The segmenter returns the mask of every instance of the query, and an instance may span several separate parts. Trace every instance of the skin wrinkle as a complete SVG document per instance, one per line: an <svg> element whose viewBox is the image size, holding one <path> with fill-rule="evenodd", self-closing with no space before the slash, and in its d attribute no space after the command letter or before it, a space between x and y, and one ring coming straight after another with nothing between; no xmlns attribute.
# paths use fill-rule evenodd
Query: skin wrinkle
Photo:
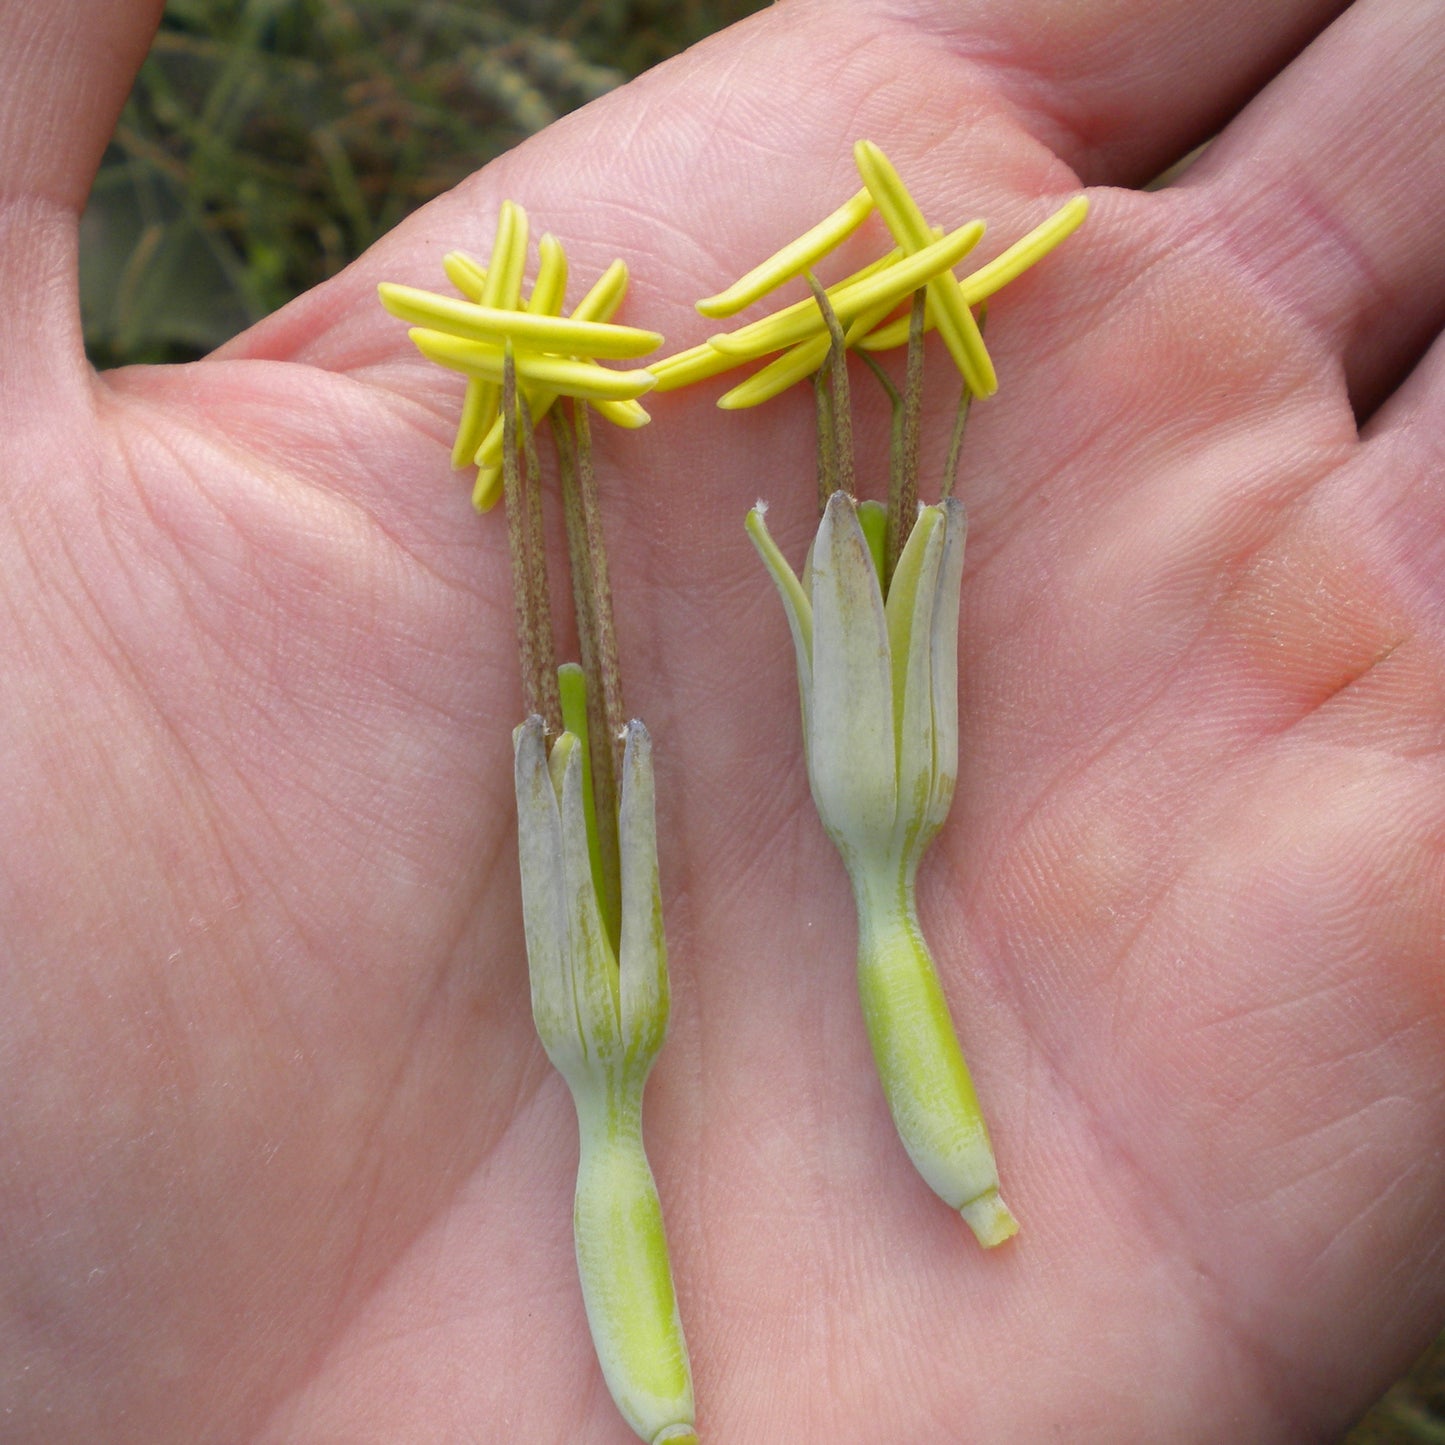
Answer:
<svg viewBox="0 0 1445 1445"><path fill-rule="evenodd" d="M1297 1426L1310 1419L1308 1407L1283 1383L1294 1375L1293 1363L1275 1351L1272 1340L1252 1332L1230 1307L1227 1288L1207 1263L1189 1250L1190 1233L1185 1215L1169 1201L1165 1191L1141 1158L1137 1157L1128 1143L1128 1128L1116 1129L1091 1101L1037 1029L1030 1028L1021 997L1003 987L995 992L1016 1018L1021 1034L1031 1039L1036 1056L1044 1065L1057 1092L1066 1095L1090 1125L1082 1135L1102 1142L1129 1166L1145 1195L1153 1194L1159 1218L1140 1221L1157 1239L1160 1257L1179 1257L1181 1243L1196 1277L1210 1284L1210 1310L1230 1327L1238 1359L1248 1365L1258 1384L1260 1396L1275 1416ZM1181 880L1177 874L1152 901L1151 913L1161 905ZM1119 967L1135 943L1142 924L1119 954ZM1165 1235L1165 1225L1174 1237L1174 1245ZM1302 1438L1293 1431L1280 1438ZM998 975L1005 973L1000 963L993 971ZM987 955L981 949L973 955L978 959ZM967 917L977 917L975 909L967 910ZM1201 1315L1207 1313L1201 1301Z"/></svg>
<svg viewBox="0 0 1445 1445"><path fill-rule="evenodd" d="M370 532L377 533L429 582L454 595L464 595L463 583L417 560L413 551L363 513L349 508L349 515L366 523ZM147 426L147 430L154 443L173 456L177 464L193 470L190 463L172 450L167 428ZM227 665L240 669L262 682L267 678L265 672L257 671L244 655L232 653L227 655ZM162 519L153 515L148 497L136 478L135 495L156 524L158 533L165 534L168 529ZM444 720L458 723L469 722L471 713L442 710L437 715ZM243 545L254 551L251 543L244 541L247 529L226 519L226 527L230 534L243 540ZM391 691L396 691L397 681L382 674L375 674ZM214 627L204 625L196 623L210 640L217 640ZM176 572L177 588L180 595L185 596L187 591ZM150 411L143 407L140 414L145 423L150 419ZM397 695L408 698L416 696L413 692L403 691ZM333 496L329 492L323 494L329 507ZM203 579L201 583L203 590L210 591L210 584ZM195 495L204 497L209 493L201 487ZM117 447L124 452L124 442L118 438ZM131 463L131 475L135 478L135 464Z"/></svg>
<svg viewBox="0 0 1445 1445"><path fill-rule="evenodd" d="M1273 524L1263 530L1256 543L1234 557L1205 612L1166 661L1159 664L1159 681L1141 695L1131 694L1126 714L1106 729L1094 748L1081 760L1071 754L1064 767L1037 785L1033 799L991 852L996 858L1012 851L1034 820L1038 809L1071 780L1076 780L1092 770L1167 694L1187 685L1178 680L1191 674L1190 660L1198 658L1216 638L1219 612L1260 557L1276 544L1293 524L1295 516L1338 474L1342 463L1335 463L1323 472L1293 486L1288 501L1269 504ZM1311 713L1310 708L1285 726L1295 726ZM975 669L964 667L960 671L966 679ZM966 779L960 778L960 792L966 792ZM1257 742L1257 736L1241 747Z"/></svg>
<svg viewBox="0 0 1445 1445"><path fill-rule="evenodd" d="M1270 1336L1258 1334L1247 1327L1229 1300L1229 1291L1210 1262L1194 1250L1188 1222L1182 1210L1171 1201L1150 1170L1128 1145L1128 1126L1117 1128L1077 1085L1038 1032L1029 1032L1020 999L1005 1000L1032 1042L1032 1054L1043 1067L1057 1095L1068 1100L1087 1125L1080 1135L1092 1141L1095 1154L1112 1155L1123 1163L1140 1188L1140 1196L1154 1200L1154 1213L1135 1212L1132 1218L1156 1242L1155 1256L1183 1261L1190 1276L1207 1288L1204 1296L1195 1291L1191 1300L1202 1323L1215 1319L1222 1324L1238 1369L1255 1383L1257 1397L1267 1416L1296 1428L1309 1419L1309 1412L1285 1382L1294 1374L1293 1363L1280 1354ZM1278 1434L1280 1440L1302 1438L1297 1428Z"/></svg>
<svg viewBox="0 0 1445 1445"><path fill-rule="evenodd" d="M1174 226L1167 249L1162 236L1159 251L1134 273L1090 298L1076 326L1071 322L1069 338L1054 353L1065 362L1072 354L1084 352L1103 324L1123 312L1126 297L1141 288L1156 269L1181 263L1181 253L1196 249L1208 256L1211 244L1203 234L1186 235L1175 245L1172 240L1180 228ZM989 546L992 534L1006 535L1017 527L1016 519L1027 506L1037 506L1036 489L1014 488L1011 492L1012 501L995 503L992 497L988 506L970 508L969 568L970 582L975 586L989 574L998 556L1007 554L1007 547ZM1072 453L1086 453L1117 424L1111 417L1101 416L1095 425L1070 438ZM1317 383L1310 373L1304 371L1286 395L1307 395ZM1041 486L1056 485L1058 478L1041 481ZM1234 421L1232 412L1220 421ZM1320 473L1321 482L1330 471ZM1198 425L1194 420L1180 425Z"/></svg>
<svg viewBox="0 0 1445 1445"><path fill-rule="evenodd" d="M406 545L394 529L388 528L379 514L335 488L318 481L297 496L294 469L284 469L280 458L219 428L209 428L203 433L192 424L178 430L191 442L214 452L219 459L245 463L268 474L274 485L273 500L294 511L309 498L325 507L328 518L336 518L340 526L329 520L324 530L331 536L351 535L354 539L350 552L363 552L367 536L380 536L404 561L457 598L470 594L461 579L448 577L415 548ZM124 416L127 426L139 425L197 481L196 494L210 498L211 492L200 484L201 472L171 440L176 425L162 418L159 406L148 397L138 393L125 394L114 392L117 408L112 417ZM144 502L144 490L133 468L131 474L136 496ZM245 529L228 519L227 524L234 536L244 537ZM358 382L381 400L385 393L368 382ZM342 386L351 378L341 373L332 373ZM157 515L157 530L163 535L169 530ZM393 407L399 414L406 404L393 397ZM264 367L292 363L260 363Z"/></svg>
<svg viewBox="0 0 1445 1445"><path fill-rule="evenodd" d="M1162 1192L1150 1173L1116 1134L1111 1132L1098 1112L1090 1108L1079 1090L1070 1083L1068 1089L1082 1109L1100 1129L1100 1137L1110 1138L1122 1156L1127 1159L1143 1182L1147 1182L1158 1196ZM1288 1400L1290 1408L1286 1413L1299 1424L1308 1420L1311 1413L1296 1393L1284 1388L1277 1382L1265 1393L1274 1405ZM1038 1031L1025 1029L1043 1054L1056 1081L1069 1081L1068 1071L1061 1068ZM1263 1351L1267 1342L1250 1333L1241 1321L1235 1320L1237 1337L1246 1348L1246 1358L1259 1358L1253 1351ZM1272 1358L1272 1366L1278 1373L1280 1381L1288 1379L1294 1372L1289 1360L1265 1350ZM1181 1239L1189 1239L1184 1217L1166 1205L1165 1213ZM1120 963L1134 947L1138 936L1148 921L1147 917L1121 951ZM1151 914L1173 890L1179 880L1177 875L1155 899ZM1226 1290L1216 1281L1216 1291L1222 1306ZM1027 1020L1021 1017L1019 1023L1027 1025ZM1377 1049L1382 1046L1377 1042L1372 1047Z"/></svg>
<svg viewBox="0 0 1445 1445"><path fill-rule="evenodd" d="M392 1256L358 1292L349 1286L344 1293L338 1291L333 1324L348 1327L363 1318L369 1305L391 1287L395 1273L405 1267L411 1249L423 1240L438 1221L445 1218L453 1198L469 1186L470 1174L457 1169L453 1192L439 1201L432 1214L419 1221L414 1232L399 1244ZM332 1366L332 1355L348 1353L350 1337L346 1328L339 1328L330 1334L318 1330L316 1347L290 1388L276 1397L267 1411L258 1421L258 1435L264 1439L282 1426L297 1412L307 1413L306 1395ZM551 1071L539 1043L533 1053L529 1077L520 1079L515 1112L509 1114L504 1109L496 1113L503 1127L483 1154L498 1153L509 1136L530 1126L529 1107L535 1104L540 1090L550 1086ZM360 1245L365 1216L364 1210L358 1220L357 1246ZM413 1332L409 1327L404 1334L390 1336L394 1344Z"/></svg>

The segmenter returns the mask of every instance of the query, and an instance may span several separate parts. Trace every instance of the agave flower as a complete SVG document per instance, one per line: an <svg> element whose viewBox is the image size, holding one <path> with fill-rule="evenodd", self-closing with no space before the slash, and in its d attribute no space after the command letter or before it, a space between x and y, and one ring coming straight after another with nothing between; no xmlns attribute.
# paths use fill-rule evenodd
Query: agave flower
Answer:
<svg viewBox="0 0 1445 1445"><path fill-rule="evenodd" d="M543 719L534 715L513 734L522 893L534 1021L548 1057L566 1080L575 1102L581 1146L574 1206L574 1240L589 1325L608 1389L628 1424L651 1445L695 1445L693 1389L657 1190L642 1144L642 1091L666 1033L669 993L657 859L651 741L641 721L627 724L617 829L620 864L620 942L615 948L604 913L603 888L589 845L587 733L562 732L548 752Z"/></svg>
<svg viewBox="0 0 1445 1445"><path fill-rule="evenodd" d="M590 459L588 406L627 426L648 420L635 399L654 384L648 371L607 369L594 358L637 358L661 342L657 334L609 322L626 288L626 267L617 261L567 318L559 315L566 281L565 255L555 239L542 237L538 277L526 307L519 303L527 227L521 208L505 202L490 268L451 252L445 266L463 300L383 283L380 300L394 316L417 324L410 336L424 355L469 377L453 462L479 465L473 503L484 511L505 495L526 721L513 732L522 900L533 1015L542 1045L572 1093L579 1123L580 1156L574 1204L574 1239L584 1302L602 1375L623 1417L648 1445L696 1445L692 1382L656 1187L640 1131L643 1089L666 1032L669 993L659 888L650 737L639 720L624 724L603 534ZM539 470L531 427L562 395L572 398L574 431L553 415L582 664L555 665Z"/></svg>
<svg viewBox="0 0 1445 1445"><path fill-rule="evenodd" d="M884 1093L903 1143L922 1176L989 1247L1011 1237L1018 1225L1002 1199L991 1143L916 911L915 882L918 862L948 813L957 773L957 631L965 529L963 507L950 495L970 399L991 394L998 383L973 309L1050 252L1084 220L1088 200L1077 196L993 260L959 280L951 269L984 234L977 220L946 234L929 224L879 147L862 140L853 149L863 188L829 216L697 309L707 316L728 316L787 280L806 274L813 296L650 365L660 390L671 389L775 352L782 353L719 399L724 409L756 405L818 370L820 525L801 577L794 573L767 531L761 502L746 524L784 602L797 660L807 771L819 817L845 863L855 895L859 929L858 971L863 1010ZM878 372L895 405L888 506L854 500L846 357L851 348L867 353L902 342L909 345L905 394ZM924 332L938 329L964 381L940 503L919 507L917 482ZM825 289L810 269L876 210L896 243L885 257ZM894 321L887 318L910 295L912 308Z"/></svg>
<svg viewBox="0 0 1445 1445"><path fill-rule="evenodd" d="M751 511L746 525L784 603L795 648L808 775L819 818L843 859L855 896L859 929L858 972L863 1011L884 1094L907 1152L930 1187L964 1218L984 1246L1000 1243L1018 1228L1002 1197L991 1143L915 908L915 879L920 858L948 814L957 774L957 634L966 523L961 504L952 498L921 509L884 596L883 507L836 492L827 505L801 579L795 575L767 531L762 506Z"/></svg>

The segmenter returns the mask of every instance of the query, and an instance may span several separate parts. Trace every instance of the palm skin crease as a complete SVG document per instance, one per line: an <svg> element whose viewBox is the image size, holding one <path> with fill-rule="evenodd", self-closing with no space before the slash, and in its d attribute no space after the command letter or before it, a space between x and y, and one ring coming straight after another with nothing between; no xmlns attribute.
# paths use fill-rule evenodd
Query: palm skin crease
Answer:
<svg viewBox="0 0 1445 1445"><path fill-rule="evenodd" d="M158 10L154 3L1 3L0 262L8 270L0 382L8 443L0 534L6 705L0 712L0 1379L7 1441L625 1441L584 1326L569 1228L576 1125L530 1024L516 869L509 732L521 716L502 519L474 517L445 457L458 399L374 301L379 279L434 286L445 249L483 246L504 195L564 239L581 287L621 254L635 279L622 319L689 346L714 329L689 308L847 195L854 138L879 139L931 217L986 216L999 248L1084 183L1094 208L1076 240L998 299L988 326L1002 391L974 412L959 493L967 504L958 801L923 870L919 904L993 1134L1020 1237L987 1255L912 1173L890 1126L857 1008L848 886L806 796L790 643L741 521L761 492L778 542L796 562L815 523L806 391L744 416L717 413L707 385L656 400L645 432L596 435L629 705L654 735L674 1022L648 1094L648 1123L706 1441L1328 1441L1404 1366L1445 1314L1445 983L1445 646L1441 214L1445 152L1438 9L1423 3L1016 4L798 0L778 6L551 129L409 221L341 276L193 367L90 373L75 318L75 217ZM855 381L862 475L883 452L880 400ZM1213 148L1176 188L1131 191L1210 134ZM951 398L938 388L926 435L940 456Z"/></svg>

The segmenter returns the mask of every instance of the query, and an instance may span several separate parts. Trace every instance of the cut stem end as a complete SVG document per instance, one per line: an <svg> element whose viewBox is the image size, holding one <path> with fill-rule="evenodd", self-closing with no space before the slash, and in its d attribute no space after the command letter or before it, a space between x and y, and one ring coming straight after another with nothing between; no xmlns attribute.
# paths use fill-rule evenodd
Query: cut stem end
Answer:
<svg viewBox="0 0 1445 1445"><path fill-rule="evenodd" d="M990 1249L1002 1244L1018 1232L1019 1224L994 1187L964 1204L959 1211L982 1247Z"/></svg>

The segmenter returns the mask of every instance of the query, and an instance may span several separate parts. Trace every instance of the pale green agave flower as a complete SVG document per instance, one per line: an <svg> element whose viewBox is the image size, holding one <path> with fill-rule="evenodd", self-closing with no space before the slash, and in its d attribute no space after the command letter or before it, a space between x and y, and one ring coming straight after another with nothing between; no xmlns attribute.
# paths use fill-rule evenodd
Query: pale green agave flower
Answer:
<svg viewBox="0 0 1445 1445"><path fill-rule="evenodd" d="M666 1034L669 993L658 874L651 741L640 721L625 724L602 527L591 464L588 408L627 428L649 420L636 398L654 384L648 371L603 368L594 358L636 358L660 344L659 334L610 322L627 289L627 267L614 261L567 317L562 315L568 268L561 242L543 234L532 294L521 300L529 223L520 205L503 202L489 266L453 251L443 264L461 299L383 282L379 299L392 314L415 325L409 335L424 355L469 377L452 463L478 466L472 501L483 512L505 495L526 720L514 733L519 856L533 1015L544 1049L569 1086L579 1119L580 1157L574 1204L574 1239L585 1307L604 1380L627 1423L650 1445L696 1445L693 1389L656 1186L642 1144L643 1087ZM582 663L556 666L540 478L532 428L550 410L558 451L558 476ZM574 402L570 429L553 406L563 395Z"/></svg>
<svg viewBox="0 0 1445 1445"><path fill-rule="evenodd" d="M620 944L614 952L589 848L586 732L563 731L548 751L542 718L534 715L514 733L521 881L534 1020L545 1050L571 1090L578 1116L581 1147L574 1208L574 1236L586 1311L605 1381L624 1419L650 1445L696 1445L693 1389L656 1186L642 1144L641 1113L644 1085L666 1034L669 991L658 872L651 741L641 721L627 724L617 824L620 871Z"/></svg>
<svg viewBox="0 0 1445 1445"><path fill-rule="evenodd" d="M949 813L957 773L957 635L966 522L962 505L954 499L920 508L885 595L881 584L885 511L878 503L857 504L840 490L828 502L801 579L795 575L767 531L761 504L748 515L747 529L778 587L795 643L808 774L819 817L842 857L854 890L859 926L858 974L864 1015L883 1090L906 1150L930 1187L964 1218L984 1247L996 1245L1016 1233L1016 1222L1000 1196L997 1169L981 1110L917 916L914 881L921 856Z"/></svg>

